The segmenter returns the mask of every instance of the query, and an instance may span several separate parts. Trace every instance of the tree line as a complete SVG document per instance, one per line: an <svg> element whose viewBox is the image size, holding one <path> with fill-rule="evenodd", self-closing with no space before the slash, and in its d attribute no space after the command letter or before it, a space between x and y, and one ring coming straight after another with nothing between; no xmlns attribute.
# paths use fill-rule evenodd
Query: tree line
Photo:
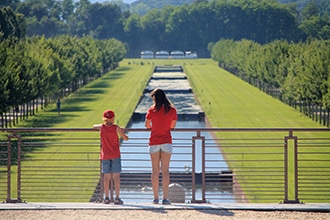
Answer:
<svg viewBox="0 0 330 220"><path fill-rule="evenodd" d="M181 6L182 5L186 4L190 4L194 2L210 2L210 0L161 0L163 1L155 0L139 0L135 1L130 4L126 4L121 0L112 0L109 2L113 2L120 5L122 9L129 9L131 13L136 13L140 15L144 15L145 14L150 10L156 8L161 8L167 5ZM300 13L303 8L310 3L315 3L319 6L320 6L321 11L319 12L329 14L330 10L329 6L330 2L327 0L312 0L314 1L308 0L277 0L273 2L276 2L289 5L290 4L296 8L297 12Z"/></svg>
<svg viewBox="0 0 330 220"><path fill-rule="evenodd" d="M262 45L249 40L245 40L237 41L225 39L221 39L212 46L212 59L218 62L219 66L223 67L241 78L273 96L292 106L300 108L300 111L309 116L320 123L329 127L330 119L330 40L313 40L305 42L293 43L282 40L277 40L267 44Z"/></svg>
<svg viewBox="0 0 330 220"><path fill-rule="evenodd" d="M24 18L27 36L44 35L48 38L64 34L81 37L85 35L89 35L96 39L104 39L115 38L127 44L127 57L139 57L141 50L151 50L155 51L164 50L170 51L177 50L187 50L196 51L200 57L210 57L207 48L208 43L217 41L221 38L238 40L247 39L263 44L278 39L283 39L295 42L304 41L309 37L320 39L330 39L330 21L328 13L322 13L325 6L312 2L299 11L293 4L281 4L274 0L215 0L211 1L199 0L192 3L179 6L165 6L159 9L152 9L142 16L121 8L119 4L110 2L101 4L97 3L92 4L87 0L27 0L14 4L14 13L18 14ZM11 2L19 0L4 0Z"/></svg>
<svg viewBox="0 0 330 220"><path fill-rule="evenodd" d="M117 67L119 61L125 57L126 51L124 44L116 39L100 40L96 40L88 36L80 38L66 35L62 35L52 38L46 38L42 36L31 37L17 42L10 39L3 40L0 44L0 111L2 127L6 127L11 126L11 121L14 124L28 116L33 115L40 105L44 106L57 99L76 91L79 88L108 71ZM8 111L11 114L7 115Z"/></svg>

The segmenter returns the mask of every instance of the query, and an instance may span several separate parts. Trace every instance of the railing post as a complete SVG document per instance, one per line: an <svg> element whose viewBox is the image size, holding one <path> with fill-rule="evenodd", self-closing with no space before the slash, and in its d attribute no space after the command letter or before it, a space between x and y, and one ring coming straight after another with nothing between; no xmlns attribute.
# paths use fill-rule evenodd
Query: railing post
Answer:
<svg viewBox="0 0 330 220"><path fill-rule="evenodd" d="M103 202L104 190L104 176L102 172L102 161L100 158L100 194L99 201L102 202ZM100 152L102 148L102 143L100 139Z"/></svg>
<svg viewBox="0 0 330 220"><path fill-rule="evenodd" d="M206 189L205 171L205 137L201 137L202 143L201 148L202 146L202 200L201 202L205 203L206 201L205 195Z"/></svg>
<svg viewBox="0 0 330 220"><path fill-rule="evenodd" d="M297 137L293 136L293 132L291 129L289 132L289 136L285 136L284 141L284 167L285 183L284 188L285 186L284 193L284 199L283 203L300 203L298 197L298 155L298 150ZM291 183L289 179L289 163L292 162L292 158L293 160L293 168L294 188L294 200L290 200L289 197L289 184ZM293 139L294 143L293 154L293 159L291 156L289 159L289 150L288 141Z"/></svg>
<svg viewBox="0 0 330 220"><path fill-rule="evenodd" d="M205 137L204 137L200 135L200 130L197 131L197 136L193 136L192 139L192 198L191 203L206 203L205 193L206 189L205 170ZM202 145L201 147L202 151L201 155L202 161L201 159L202 171L202 199L197 201L196 196L196 158L195 160L196 152L196 140L200 140L202 141Z"/></svg>
<svg viewBox="0 0 330 220"><path fill-rule="evenodd" d="M22 140L20 135L16 135L16 133L12 133L14 134L9 135L7 139L8 140L7 147L7 152L8 156L7 163L7 195L6 202L9 203L20 203L22 202L21 197L21 144ZM17 138L18 142L17 149L17 199L15 200L11 199L11 154L12 142L12 138Z"/></svg>
<svg viewBox="0 0 330 220"><path fill-rule="evenodd" d="M8 153L7 158L7 195L6 202L9 203L10 203L11 199L11 136L8 136L7 139L7 155Z"/></svg>
<svg viewBox="0 0 330 220"><path fill-rule="evenodd" d="M191 202L192 202L196 201L196 197L195 199L196 193L196 176L195 174L196 170L195 159L196 151L195 147L196 137L192 137L192 198Z"/></svg>
<svg viewBox="0 0 330 220"><path fill-rule="evenodd" d="M17 167L17 202L22 202L21 197L21 151L22 139L20 135L15 136L17 137L18 141L18 147L17 152L18 156Z"/></svg>

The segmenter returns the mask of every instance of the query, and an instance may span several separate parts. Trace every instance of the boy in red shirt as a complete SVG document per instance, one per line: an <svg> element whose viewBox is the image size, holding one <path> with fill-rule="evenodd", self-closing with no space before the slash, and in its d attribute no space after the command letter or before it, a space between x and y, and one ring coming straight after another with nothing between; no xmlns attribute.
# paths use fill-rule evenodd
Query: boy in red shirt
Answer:
<svg viewBox="0 0 330 220"><path fill-rule="evenodd" d="M121 168L120 145L119 141L118 134L125 140L128 140L128 136L124 133L123 129L118 126L119 125L114 124L115 116L114 112L111 110L106 110L103 114L102 120L106 123L102 124L97 124L93 125L93 129L100 130L101 145L100 158L102 161L102 172L104 175L104 192L105 196L104 203L109 204L110 203L109 194L109 184L112 177L115 185L115 191L116 197L113 204L123 204L123 201L119 198L120 190L120 176Z"/></svg>

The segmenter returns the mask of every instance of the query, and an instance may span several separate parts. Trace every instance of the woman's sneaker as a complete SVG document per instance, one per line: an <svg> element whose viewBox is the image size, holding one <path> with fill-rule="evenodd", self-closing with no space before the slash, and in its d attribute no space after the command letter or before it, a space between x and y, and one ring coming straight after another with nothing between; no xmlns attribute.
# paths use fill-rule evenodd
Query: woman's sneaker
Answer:
<svg viewBox="0 0 330 220"><path fill-rule="evenodd" d="M110 204L110 199L107 197L106 197L103 202L105 204Z"/></svg>
<svg viewBox="0 0 330 220"><path fill-rule="evenodd" d="M155 204L159 204L159 199L154 199L152 203Z"/></svg>
<svg viewBox="0 0 330 220"><path fill-rule="evenodd" d="M162 202L163 205L170 205L171 203L171 201L167 199L163 199Z"/></svg>

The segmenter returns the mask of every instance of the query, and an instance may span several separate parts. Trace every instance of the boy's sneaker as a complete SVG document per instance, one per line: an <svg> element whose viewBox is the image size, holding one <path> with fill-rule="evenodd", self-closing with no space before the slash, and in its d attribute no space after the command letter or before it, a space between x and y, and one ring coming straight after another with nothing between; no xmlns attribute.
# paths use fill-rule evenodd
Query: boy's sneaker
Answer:
<svg viewBox="0 0 330 220"><path fill-rule="evenodd" d="M163 199L162 202L163 205L170 205L171 203L171 201L167 199Z"/></svg>
<svg viewBox="0 0 330 220"><path fill-rule="evenodd" d="M114 203L115 204L120 205L124 203L120 198L115 198Z"/></svg>
<svg viewBox="0 0 330 220"><path fill-rule="evenodd" d="M159 204L159 199L154 199L152 203L155 204Z"/></svg>

